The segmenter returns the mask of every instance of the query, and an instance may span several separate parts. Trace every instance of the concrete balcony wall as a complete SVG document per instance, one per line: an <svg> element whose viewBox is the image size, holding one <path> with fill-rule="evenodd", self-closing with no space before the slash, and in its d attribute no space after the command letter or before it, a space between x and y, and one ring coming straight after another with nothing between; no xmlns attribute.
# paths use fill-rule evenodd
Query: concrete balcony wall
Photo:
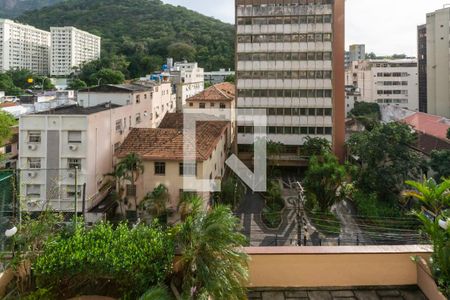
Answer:
<svg viewBox="0 0 450 300"><path fill-rule="evenodd" d="M301 287L344 287L367 286L391 286L418 285L417 264L410 259L416 256L429 257L432 250L430 246L361 246L359 247L300 247L246 248L247 252L251 258L250 265L250 288L257 288L268 287L272 288Z"/></svg>

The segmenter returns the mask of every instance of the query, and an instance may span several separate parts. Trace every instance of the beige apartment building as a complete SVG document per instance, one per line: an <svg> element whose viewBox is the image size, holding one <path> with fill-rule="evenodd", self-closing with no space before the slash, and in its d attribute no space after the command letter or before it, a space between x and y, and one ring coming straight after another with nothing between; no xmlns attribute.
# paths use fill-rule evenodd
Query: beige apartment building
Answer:
<svg viewBox="0 0 450 300"><path fill-rule="evenodd" d="M176 104L178 112L181 112L183 107L186 105L186 100L191 97L199 93L204 90L204 69L199 67L197 62L190 63L185 61L183 62L176 62L173 67L169 65L170 69L170 75L172 83L176 86Z"/></svg>
<svg viewBox="0 0 450 300"><path fill-rule="evenodd" d="M285 144L286 156L292 159L292 164L296 165L301 149L306 137L322 137L333 143L335 153L343 160L344 155L345 117L344 66L345 51L344 38L344 12L345 6L343 0L236 0L237 33L236 48L237 108L242 109L266 109L268 116L267 134L269 140ZM238 147L240 157L253 150L253 123L238 123Z"/></svg>
<svg viewBox="0 0 450 300"><path fill-rule="evenodd" d="M135 187L130 188L133 193L127 193L130 199L136 197L139 204L146 195L162 184L169 190L170 200L167 208L174 213L171 219L176 218L178 204L184 193L196 193L202 196L207 207L211 196L209 192L199 192L194 189L184 186L184 177L191 177L199 180L203 179L208 180L221 179L225 171L225 162L230 146L230 123L222 121L206 121L198 122L196 128L196 153L191 153L185 158L196 162L185 164L183 143L183 114L167 114L160 127L155 129L133 129L117 152L116 157L120 159L131 153L137 153L144 162L144 173L138 180ZM132 206L134 201L128 201Z"/></svg>
<svg viewBox="0 0 450 300"><path fill-rule="evenodd" d="M236 89L234 84L226 82L222 83L216 84L210 87L196 95L186 100L186 107L190 109L221 110L229 110L230 114L231 128L231 136L233 140L235 136L236 118L236 106L235 95Z"/></svg>

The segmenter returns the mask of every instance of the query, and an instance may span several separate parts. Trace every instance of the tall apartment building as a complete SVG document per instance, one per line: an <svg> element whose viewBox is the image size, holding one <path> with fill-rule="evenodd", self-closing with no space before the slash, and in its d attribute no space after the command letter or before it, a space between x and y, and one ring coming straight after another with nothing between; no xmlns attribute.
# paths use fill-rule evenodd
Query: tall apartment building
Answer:
<svg viewBox="0 0 450 300"><path fill-rule="evenodd" d="M426 24L418 26L417 32L418 42L418 73L419 95L419 111L427 113L428 109L427 104L427 39Z"/></svg>
<svg viewBox="0 0 450 300"><path fill-rule="evenodd" d="M101 39L100 37L78 29L74 27L51 27L51 57L50 72L51 76L62 77L67 76L74 72L74 67L79 67L86 63L100 58L101 46Z"/></svg>
<svg viewBox="0 0 450 300"><path fill-rule="evenodd" d="M31 26L17 23L11 20L4 19L0 19L0 73L12 69L27 69L39 75L49 75L49 54L51 41L51 37L49 32L41 30Z"/></svg>
<svg viewBox="0 0 450 300"><path fill-rule="evenodd" d="M391 60L384 59L380 60L373 60L357 61L353 62L351 68L346 71L346 86L352 86L360 92L361 96L361 101L368 102L375 102L381 105L395 105L407 109L416 111L419 109L418 86L418 79L417 60L413 59L407 59Z"/></svg>
<svg viewBox="0 0 450 300"><path fill-rule="evenodd" d="M204 69L198 67L198 63L190 63L185 61L183 62L176 62L173 67L169 65L170 71L170 75L172 82L176 88L176 101L177 111L182 111L182 109L186 104L186 99L194 96L204 90Z"/></svg>
<svg viewBox="0 0 450 300"><path fill-rule="evenodd" d="M270 141L284 143L287 154L297 154L290 157L298 157L306 137L323 137L333 142L334 150L339 157L343 158L345 131L344 56L344 13L345 9L344 0L236 0L237 31L237 61L236 65L237 77L237 107L243 109L266 109L268 116L267 134ZM253 123L239 123L238 134L238 153L243 156L253 150Z"/></svg>
<svg viewBox="0 0 450 300"><path fill-rule="evenodd" d="M448 7L436 11L432 13L427 14L426 35L427 47L426 51L427 59L427 112L431 114L444 116L450 118L450 91L449 87L450 75L450 57L449 53L450 49L450 8Z"/></svg>

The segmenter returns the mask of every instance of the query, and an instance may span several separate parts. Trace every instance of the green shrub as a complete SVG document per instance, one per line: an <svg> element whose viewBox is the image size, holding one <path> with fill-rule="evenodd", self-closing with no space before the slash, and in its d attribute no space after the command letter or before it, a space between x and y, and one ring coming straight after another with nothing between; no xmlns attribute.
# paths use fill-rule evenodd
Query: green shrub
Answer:
<svg viewBox="0 0 450 300"><path fill-rule="evenodd" d="M34 266L37 284L38 288L47 288L51 287L62 296L67 298L73 296L92 293L99 295L112 296L116 297L125 295L129 297L140 295L149 287L159 284L166 279L167 275L171 272L174 253L173 241L170 235L155 225L151 227L139 226L130 230L125 224L121 224L116 228L109 224L101 223L90 229L86 229L82 226L78 226L73 235L67 237L59 236L53 241L45 245L43 254L38 258Z"/></svg>
<svg viewBox="0 0 450 300"><path fill-rule="evenodd" d="M144 293L139 299L140 300L171 300L172 298L166 287L162 286L157 286L151 288Z"/></svg>
<svg viewBox="0 0 450 300"><path fill-rule="evenodd" d="M279 226L282 221L282 217L281 213L285 205L283 200L282 193L279 183L276 181L270 181L268 185L268 189L265 195L265 206L262 212L262 221L270 228L275 228Z"/></svg>

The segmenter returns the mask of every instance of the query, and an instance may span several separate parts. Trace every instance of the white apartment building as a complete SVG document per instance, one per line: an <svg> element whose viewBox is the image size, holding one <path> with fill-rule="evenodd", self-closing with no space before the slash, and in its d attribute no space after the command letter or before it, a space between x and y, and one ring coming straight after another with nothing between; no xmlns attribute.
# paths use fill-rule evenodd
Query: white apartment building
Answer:
<svg viewBox="0 0 450 300"><path fill-rule="evenodd" d="M232 69L225 70L227 69L220 69L219 71L205 72L204 75L204 79L205 83L214 84L225 82L226 78L230 76L235 76L235 71L230 70Z"/></svg>
<svg viewBox="0 0 450 300"><path fill-rule="evenodd" d="M391 60L383 59L381 60L371 60L357 61L353 62L351 68L346 71L346 86L352 86L360 92L360 100L366 102L375 102L381 105L392 105L415 111L419 109L418 84L418 72L416 59L407 59Z"/></svg>
<svg viewBox="0 0 450 300"><path fill-rule="evenodd" d="M50 72L51 76L62 77L67 76L74 72L74 67L79 67L86 63L100 58L101 48L101 39L100 37L78 29L74 27L51 27L51 55Z"/></svg>
<svg viewBox="0 0 450 300"><path fill-rule="evenodd" d="M266 109L268 116L267 134L269 140L281 143L285 145L287 159L298 160L301 149L306 137L322 137L333 143L336 154L342 159L345 134L344 56L344 1L340 0L307 1L289 0L282 1L270 0L236 0L237 29L237 65L236 73L237 87L237 107L241 109ZM254 133L253 122L246 121L238 124L238 150L241 157L253 151ZM299 162L292 162L294 166Z"/></svg>
<svg viewBox="0 0 450 300"><path fill-rule="evenodd" d="M0 72L4 72L13 69L27 69L39 75L49 75L49 55L51 40L51 36L49 32L41 30L31 26L17 23L11 20L4 19L0 19Z"/></svg>
<svg viewBox="0 0 450 300"><path fill-rule="evenodd" d="M167 112L175 112L176 108L176 99L169 82L163 82L159 83L151 81L139 81L134 84L104 85L88 89L78 91L78 102L80 106L87 107L95 106L104 103L110 103L120 105L130 105L134 104L133 108L133 112L130 116L128 124L131 124L132 119L138 119L144 116L150 118L150 123L146 128L157 128ZM140 105L143 102L148 103L144 106ZM126 126L126 119L124 123Z"/></svg>
<svg viewBox="0 0 450 300"><path fill-rule="evenodd" d="M170 70L170 74L172 83L176 86L176 102L177 110L180 112L186 103L186 99L196 95L204 90L204 69L198 67L198 63L189 63L185 61L183 62L176 62Z"/></svg>
<svg viewBox="0 0 450 300"><path fill-rule="evenodd" d="M430 114L438 115L450 118L450 91L449 87L450 75L450 14L450 8L448 7L436 11L432 13L427 14L426 35L426 50L427 58L426 62L427 84L427 112Z"/></svg>
<svg viewBox="0 0 450 300"><path fill-rule="evenodd" d="M105 96L99 95L101 91L93 91L90 96L92 101L100 101L102 97L109 98L108 102L85 107L76 105L57 108L50 111L20 117L19 154L19 161L18 168L22 170L20 191L22 202L22 207L31 211L40 211L48 205L58 211L75 211L75 194L77 190L77 211L82 212L84 199L86 209L95 206L104 198L108 182L105 175L112 172L114 164L114 153L120 146L132 128L155 128L155 112L152 119L151 106L155 101L148 88L130 91L120 92L126 88L105 86ZM79 168L75 177L75 167ZM122 105L115 104L124 100ZM106 93L114 89L115 93Z"/></svg>

